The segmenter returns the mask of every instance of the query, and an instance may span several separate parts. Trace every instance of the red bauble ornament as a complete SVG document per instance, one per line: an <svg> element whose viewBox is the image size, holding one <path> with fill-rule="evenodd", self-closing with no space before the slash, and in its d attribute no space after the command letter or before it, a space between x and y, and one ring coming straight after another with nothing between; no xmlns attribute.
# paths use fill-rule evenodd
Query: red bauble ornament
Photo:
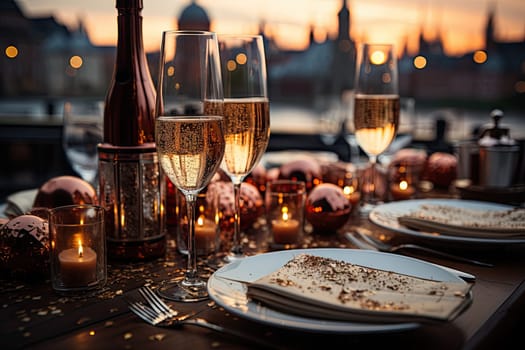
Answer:
<svg viewBox="0 0 525 350"><path fill-rule="evenodd" d="M33 207L37 208L38 207L53 208L61 206L79 204L97 204L98 202L96 191L91 184L80 178L72 176L59 176L49 180L40 187L34 202Z"/></svg>
<svg viewBox="0 0 525 350"><path fill-rule="evenodd" d="M352 207L350 202L341 188L333 184L325 183L317 186L312 190L308 196L306 203L306 219L313 226L315 233L332 233L343 227L350 217Z"/></svg>
<svg viewBox="0 0 525 350"><path fill-rule="evenodd" d="M0 271L6 275L18 278L28 279L41 278L49 275L49 251L50 247L49 238L48 225L47 221L39 217L32 215L21 215L10 220L0 228Z"/></svg>

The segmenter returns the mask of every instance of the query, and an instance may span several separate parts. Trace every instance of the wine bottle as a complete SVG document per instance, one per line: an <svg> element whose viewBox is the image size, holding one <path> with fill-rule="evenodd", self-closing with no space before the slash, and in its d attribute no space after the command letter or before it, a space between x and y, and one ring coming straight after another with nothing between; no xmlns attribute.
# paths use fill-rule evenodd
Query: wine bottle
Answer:
<svg viewBox="0 0 525 350"><path fill-rule="evenodd" d="M104 115L104 141L99 146L99 179L100 203L106 210L106 227L107 255L109 260L135 261L151 259L163 256L166 250L165 195L165 182L159 168L154 136L154 120L155 92L143 46L142 31L142 0L116 0L116 7L118 11L118 36L116 58L112 79L106 96Z"/></svg>

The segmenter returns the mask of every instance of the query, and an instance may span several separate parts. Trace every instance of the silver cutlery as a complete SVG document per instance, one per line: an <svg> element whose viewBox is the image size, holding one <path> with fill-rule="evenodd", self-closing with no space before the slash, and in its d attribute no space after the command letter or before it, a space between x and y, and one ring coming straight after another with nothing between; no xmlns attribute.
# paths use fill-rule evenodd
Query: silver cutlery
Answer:
<svg viewBox="0 0 525 350"><path fill-rule="evenodd" d="M362 228L356 228L354 231L356 235L373 247L380 251L387 252L396 253L403 250L412 250L424 252L452 260L472 264L479 266L488 267L493 267L494 265L490 263L484 262L470 258L465 257L452 254L439 250L433 249L428 247L415 244L405 244L391 245L376 238L369 234L364 233Z"/></svg>
<svg viewBox="0 0 525 350"><path fill-rule="evenodd" d="M375 246L370 244L351 232L346 232L345 237L354 245L360 249L370 250L381 251L380 249ZM477 279L475 276L469 273L455 269L445 266L428 262L428 263L438 267L446 270L451 273L468 282L473 282Z"/></svg>
<svg viewBox="0 0 525 350"><path fill-rule="evenodd" d="M140 287L139 292L150 306L145 305L141 302L129 302L129 309L143 320L153 326L169 328L180 328L187 325L192 326L196 326L204 328L245 340L247 342L266 348L278 348L276 345L269 343L262 339L239 331L211 323L202 318L193 317L193 314L180 315L168 305L152 290L148 287Z"/></svg>

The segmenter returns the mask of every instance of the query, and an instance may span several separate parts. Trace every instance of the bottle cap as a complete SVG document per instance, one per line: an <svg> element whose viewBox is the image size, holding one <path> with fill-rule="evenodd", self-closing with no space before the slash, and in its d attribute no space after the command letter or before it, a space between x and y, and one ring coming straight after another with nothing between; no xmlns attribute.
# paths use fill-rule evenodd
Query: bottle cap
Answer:
<svg viewBox="0 0 525 350"><path fill-rule="evenodd" d="M143 8L143 0L116 0L116 8L124 8L122 9L131 8L136 8L142 10Z"/></svg>

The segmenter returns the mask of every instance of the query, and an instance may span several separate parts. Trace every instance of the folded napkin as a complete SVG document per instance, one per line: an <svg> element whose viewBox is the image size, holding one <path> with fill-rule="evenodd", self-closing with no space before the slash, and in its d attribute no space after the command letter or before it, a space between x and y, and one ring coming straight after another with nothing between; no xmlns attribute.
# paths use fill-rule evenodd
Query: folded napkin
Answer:
<svg viewBox="0 0 525 350"><path fill-rule="evenodd" d="M247 296L277 310L313 318L373 322L451 320L470 303L470 285L463 282L441 282L370 268L332 259L305 254L299 254L276 271L248 284Z"/></svg>
<svg viewBox="0 0 525 350"><path fill-rule="evenodd" d="M515 208L507 210L481 210L461 208L452 206L442 205L424 204L414 211L397 219L400 224L413 229L443 234L479 238L510 238L525 237L525 208Z"/></svg>
<svg viewBox="0 0 525 350"><path fill-rule="evenodd" d="M38 192L38 189L31 189L14 193L7 197L6 210L5 208L4 213L8 218L19 216L24 214L28 212L33 206L34 200Z"/></svg>

